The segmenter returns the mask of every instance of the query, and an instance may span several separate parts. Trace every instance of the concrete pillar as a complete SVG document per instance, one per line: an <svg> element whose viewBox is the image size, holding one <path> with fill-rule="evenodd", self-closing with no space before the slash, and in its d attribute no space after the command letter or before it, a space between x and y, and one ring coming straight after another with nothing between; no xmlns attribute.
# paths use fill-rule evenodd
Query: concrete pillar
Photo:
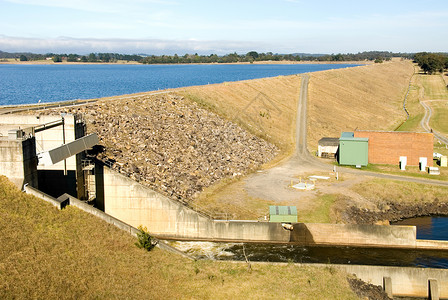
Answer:
<svg viewBox="0 0 448 300"><path fill-rule="evenodd" d="M105 197L104 188L105 190L104 183L104 166L103 162L100 161L95 159L95 184L96 194L95 207L101 211L105 211Z"/></svg>
<svg viewBox="0 0 448 300"><path fill-rule="evenodd" d="M12 134L8 135L8 138L0 138L0 175L4 175L20 189L22 189L24 184L27 183L34 187L37 187L37 160L34 137L25 139L24 140L19 130L11 131Z"/></svg>
<svg viewBox="0 0 448 300"><path fill-rule="evenodd" d="M83 169L82 164L82 160L85 159L85 150L83 152L76 154L76 178L77 194L77 198L83 200L87 200L87 196L86 183ZM75 114L74 128L75 134L75 140L84 137L86 134L86 127L84 121Z"/></svg>
<svg viewBox="0 0 448 300"><path fill-rule="evenodd" d="M392 282L391 277L383 277L383 289L386 293L389 298L393 298L392 287Z"/></svg>
<svg viewBox="0 0 448 300"><path fill-rule="evenodd" d="M429 279L428 282L428 299L431 300L439 300L439 292L438 283L436 279Z"/></svg>

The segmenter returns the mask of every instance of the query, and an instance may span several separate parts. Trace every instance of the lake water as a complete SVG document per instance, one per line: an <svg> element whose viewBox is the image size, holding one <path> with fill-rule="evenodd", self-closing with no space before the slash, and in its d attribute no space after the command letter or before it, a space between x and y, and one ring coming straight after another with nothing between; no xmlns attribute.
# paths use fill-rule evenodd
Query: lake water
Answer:
<svg viewBox="0 0 448 300"><path fill-rule="evenodd" d="M411 225L417 227L417 239L434 240L444 240L448 241L448 217L444 216L429 216L423 217L412 218L397 222L394 223L394 225Z"/></svg>
<svg viewBox="0 0 448 300"><path fill-rule="evenodd" d="M277 65L273 64L227 65L79 65L16 65L0 64L0 105L36 104L39 100L44 103L78 99L88 99L159 90L170 88L209 84L252 79L305 73L331 69L336 69L357 66L349 64L291 64Z"/></svg>

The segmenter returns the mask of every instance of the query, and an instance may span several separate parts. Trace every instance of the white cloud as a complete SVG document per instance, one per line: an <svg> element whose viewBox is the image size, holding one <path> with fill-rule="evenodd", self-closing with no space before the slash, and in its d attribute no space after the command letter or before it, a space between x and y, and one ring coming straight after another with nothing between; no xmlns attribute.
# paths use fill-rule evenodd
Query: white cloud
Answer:
<svg viewBox="0 0 448 300"><path fill-rule="evenodd" d="M176 5L177 1L163 0L129 0L125 1L117 0L79 0L75 1L69 0L3 0L7 2L25 5L41 6L46 7L61 8L94 12L109 13L122 13L126 11L139 11L144 7L150 5Z"/></svg>
<svg viewBox="0 0 448 300"><path fill-rule="evenodd" d="M180 54L197 52L206 54L210 53L225 54L232 52L245 52L250 50L267 48L268 45L262 43L225 40L218 40L211 41L189 39L189 40L140 39L98 39L62 37L47 39L12 37L0 35L0 50L10 52L25 52L46 53L50 52L59 53L69 53L86 54L92 52L114 52L130 54L138 53L151 54L172 54L176 53Z"/></svg>

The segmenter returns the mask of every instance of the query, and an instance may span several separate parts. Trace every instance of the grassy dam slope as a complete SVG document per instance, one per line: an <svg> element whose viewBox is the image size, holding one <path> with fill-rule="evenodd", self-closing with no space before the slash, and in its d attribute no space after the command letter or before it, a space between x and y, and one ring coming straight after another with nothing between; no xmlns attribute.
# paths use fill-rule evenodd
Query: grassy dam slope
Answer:
<svg viewBox="0 0 448 300"><path fill-rule="evenodd" d="M308 109L308 144L310 149L317 149L317 141L324 136L339 137L342 131L352 131L357 128L361 130L393 130L405 120L406 116L402 106L409 84L410 79L414 72L413 64L409 61L397 61L388 63L369 65L339 70L332 70L312 73L310 79Z"/></svg>

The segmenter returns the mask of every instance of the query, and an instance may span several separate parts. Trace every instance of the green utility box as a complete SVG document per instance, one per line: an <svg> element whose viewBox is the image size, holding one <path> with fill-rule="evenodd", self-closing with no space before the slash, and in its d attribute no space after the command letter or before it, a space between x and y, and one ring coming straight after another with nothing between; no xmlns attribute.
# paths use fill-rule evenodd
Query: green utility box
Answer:
<svg viewBox="0 0 448 300"><path fill-rule="evenodd" d="M339 140L339 165L363 166L367 166L368 162L368 138L355 138L353 132L343 132Z"/></svg>
<svg viewBox="0 0 448 300"><path fill-rule="evenodd" d="M297 223L298 221L297 210L296 206L269 206L269 222L273 222L292 223Z"/></svg>

